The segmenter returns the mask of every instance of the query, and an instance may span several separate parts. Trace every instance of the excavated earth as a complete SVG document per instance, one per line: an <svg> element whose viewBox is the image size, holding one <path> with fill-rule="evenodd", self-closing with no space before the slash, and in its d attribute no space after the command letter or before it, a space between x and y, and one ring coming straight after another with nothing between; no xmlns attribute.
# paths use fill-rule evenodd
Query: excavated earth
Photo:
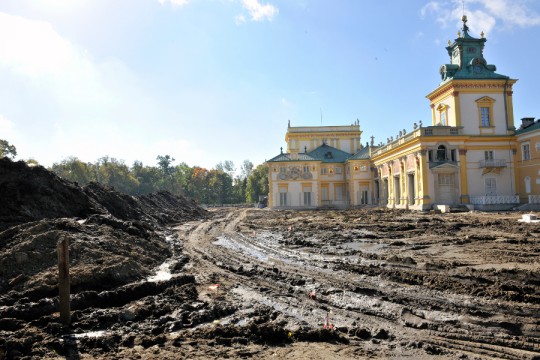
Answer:
<svg viewBox="0 0 540 360"><path fill-rule="evenodd" d="M44 169L0 160L0 359L92 359L169 359L180 358L327 359L398 358L421 359L540 359L540 224L517 222L522 213L421 213L373 208L342 211L272 211L264 209L220 209L207 212L189 200L163 193L133 198L94 183L83 188L60 179ZM70 241L71 325L63 328L58 315L56 241L65 238Z"/></svg>

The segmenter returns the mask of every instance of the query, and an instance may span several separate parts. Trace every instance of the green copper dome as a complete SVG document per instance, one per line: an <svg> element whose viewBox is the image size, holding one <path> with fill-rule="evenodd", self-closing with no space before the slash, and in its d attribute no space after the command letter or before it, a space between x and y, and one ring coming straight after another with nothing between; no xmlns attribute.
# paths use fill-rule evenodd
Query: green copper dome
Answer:
<svg viewBox="0 0 540 360"><path fill-rule="evenodd" d="M482 34L480 39L472 37L469 33L469 29L467 25L467 16L462 16L463 26L462 30L458 32L458 37L446 48L450 57L450 64L441 65L440 71L441 77L444 82L454 79L505 79L509 77L502 75L495 73L496 69L496 65L488 65L483 55L483 51L486 40Z"/></svg>

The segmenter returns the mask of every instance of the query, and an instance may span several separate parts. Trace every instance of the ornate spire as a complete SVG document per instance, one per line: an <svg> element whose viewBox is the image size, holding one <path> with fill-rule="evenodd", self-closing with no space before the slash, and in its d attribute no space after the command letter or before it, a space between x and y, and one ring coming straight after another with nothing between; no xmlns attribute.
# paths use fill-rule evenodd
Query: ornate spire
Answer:
<svg viewBox="0 0 540 360"><path fill-rule="evenodd" d="M467 22L467 17L468 16L464 15L462 17L463 27L463 31L465 35L468 32L469 28L466 24Z"/></svg>

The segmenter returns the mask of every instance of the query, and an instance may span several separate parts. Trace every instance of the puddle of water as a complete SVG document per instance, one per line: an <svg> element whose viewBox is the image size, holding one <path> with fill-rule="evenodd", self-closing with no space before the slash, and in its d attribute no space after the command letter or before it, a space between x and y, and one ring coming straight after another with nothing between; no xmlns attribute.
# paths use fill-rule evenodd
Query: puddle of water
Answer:
<svg viewBox="0 0 540 360"><path fill-rule="evenodd" d="M162 264L161 264L156 272L156 274L152 276L147 278L147 281L152 282L166 281L172 278L170 267L171 264L170 261L167 261Z"/></svg>
<svg viewBox="0 0 540 360"><path fill-rule="evenodd" d="M212 244L222 246L229 249L233 250L237 250L241 251L258 259L262 261L268 261L268 256L254 249L233 241L225 236L221 236Z"/></svg>
<svg viewBox="0 0 540 360"><path fill-rule="evenodd" d="M98 338L104 336L106 333L106 331L102 330L98 331L93 331L84 333L74 334L70 334L75 338Z"/></svg>

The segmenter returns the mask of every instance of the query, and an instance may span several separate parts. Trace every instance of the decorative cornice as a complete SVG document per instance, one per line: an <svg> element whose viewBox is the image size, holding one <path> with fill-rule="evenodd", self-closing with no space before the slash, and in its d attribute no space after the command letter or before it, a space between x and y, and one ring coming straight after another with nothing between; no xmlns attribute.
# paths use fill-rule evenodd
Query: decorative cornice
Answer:
<svg viewBox="0 0 540 360"><path fill-rule="evenodd" d="M506 79L490 79L482 80L478 79L474 80L462 80L458 79L456 80L452 80L440 86L426 96L428 99L432 100L450 91L459 93L458 89L499 89L504 90L506 86L506 90L511 91L513 85L518 81L514 79L508 79L508 83Z"/></svg>

